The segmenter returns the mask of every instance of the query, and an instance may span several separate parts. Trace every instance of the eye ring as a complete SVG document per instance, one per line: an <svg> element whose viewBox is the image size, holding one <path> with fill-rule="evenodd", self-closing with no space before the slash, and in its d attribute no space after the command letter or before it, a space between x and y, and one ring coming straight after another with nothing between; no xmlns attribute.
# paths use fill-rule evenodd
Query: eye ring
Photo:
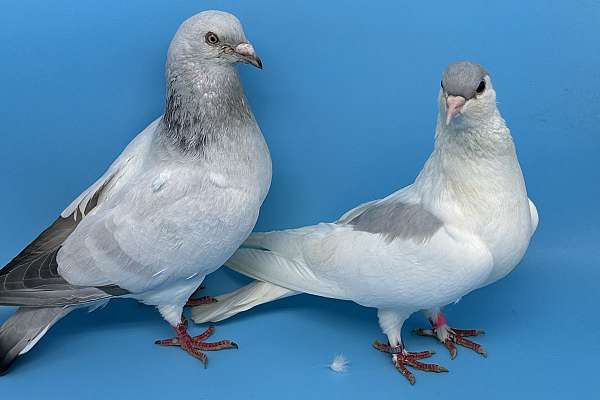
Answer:
<svg viewBox="0 0 600 400"><path fill-rule="evenodd" d="M213 46L219 43L219 39L217 35L216 34L212 32L208 32L205 36L205 39L206 43Z"/></svg>
<svg viewBox="0 0 600 400"><path fill-rule="evenodd" d="M482 80L476 90L477 93L480 94L485 90L486 86L485 80Z"/></svg>

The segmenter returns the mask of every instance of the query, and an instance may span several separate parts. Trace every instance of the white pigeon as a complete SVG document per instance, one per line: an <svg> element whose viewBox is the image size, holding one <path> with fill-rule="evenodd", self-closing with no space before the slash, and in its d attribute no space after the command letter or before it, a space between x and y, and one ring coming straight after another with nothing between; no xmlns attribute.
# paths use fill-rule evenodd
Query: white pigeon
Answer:
<svg viewBox="0 0 600 400"><path fill-rule="evenodd" d="M439 107L434 150L414 183L380 200L371 201L348 212L335 222L288 230L253 234L225 265L257 280L233 293L217 297L218 302L194 308L192 314L196 322L219 321L260 304L300 292L333 298L351 300L364 306L377 308L380 325L388 340L388 344L374 342L377 349L391 354L395 366L412 384L416 380L406 366L433 372L448 371L443 367L418 361L430 356L431 352L411 353L406 351L401 339L401 327L410 314L425 309L433 325L432 330L418 332L436 336L452 350L455 342L484 354L483 348L463 337L477 335L481 331L452 329L447 326L440 308L459 299L466 294L506 276L521 260L538 223L537 209L529 199L511 135L496 106L496 94L489 75L482 66L471 62L456 62L445 70L439 95Z"/></svg>
<svg viewBox="0 0 600 400"><path fill-rule="evenodd" d="M165 345L179 345L206 365L207 358L201 351L236 347L234 342L203 343L204 339L212 333L212 329L195 338L188 334L182 312L185 303L207 275L221 266L247 238L254 226L271 181L271 160L266 143L245 97L235 63L248 63L262 69L261 61L246 38L240 23L234 15L218 11L206 11L191 17L181 25L170 45L166 67L166 112L137 136L100 179L78 197L51 226L0 271L0 304L21 307L0 327L0 373L5 373L16 358L30 350L54 323L75 308L85 306L96 307L115 297L133 298L145 304L156 306L162 315L176 330L177 338L156 342Z"/></svg>

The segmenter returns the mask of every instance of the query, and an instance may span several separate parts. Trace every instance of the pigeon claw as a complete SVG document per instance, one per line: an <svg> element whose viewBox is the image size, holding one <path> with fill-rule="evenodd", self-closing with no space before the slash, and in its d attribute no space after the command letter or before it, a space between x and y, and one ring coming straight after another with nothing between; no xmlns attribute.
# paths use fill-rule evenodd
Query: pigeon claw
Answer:
<svg viewBox="0 0 600 400"><path fill-rule="evenodd" d="M208 357L201 351L216 351L226 349L238 349L238 345L234 342L230 340L223 340L216 342L206 342L204 341L214 333L214 327L211 326L199 335L193 337L188 334L186 321L184 321L175 328L177 335L175 338L165 339L156 341L155 344L163 346L178 346L180 347L189 354L203 363L204 367L206 368L208 364Z"/></svg>
<svg viewBox="0 0 600 400"><path fill-rule="evenodd" d="M469 330L462 329L450 328L445 324L437 326L432 323L432 329L421 329L421 328L413 330L413 334L420 336L436 337L449 351L451 359L455 359L457 355L457 349L455 344L472 350L480 354L484 357L487 357L487 352L480 344L465 338L482 335L486 332L482 330L468 329Z"/></svg>
<svg viewBox="0 0 600 400"><path fill-rule="evenodd" d="M402 345L396 347L376 341L372 344L376 349L382 352L387 353L392 355L392 360L397 370L408 380L411 385L415 384L416 380L413 374L408 370L407 366L427 372L436 372L434 373L448 372L448 369L442 366L435 364L424 363L418 360L431 357L435 352L431 351L415 352L407 352Z"/></svg>
<svg viewBox="0 0 600 400"><path fill-rule="evenodd" d="M194 307L196 306L208 304L215 303L219 300L211 296L201 296L203 297L191 299L193 298L191 298L186 302L185 307Z"/></svg>
<svg viewBox="0 0 600 400"><path fill-rule="evenodd" d="M191 307L208 304L215 303L219 301L214 297L210 296L201 296L203 297L195 298L190 298L185 305L185 307ZM196 292L196 293L204 289L204 286L200 286Z"/></svg>

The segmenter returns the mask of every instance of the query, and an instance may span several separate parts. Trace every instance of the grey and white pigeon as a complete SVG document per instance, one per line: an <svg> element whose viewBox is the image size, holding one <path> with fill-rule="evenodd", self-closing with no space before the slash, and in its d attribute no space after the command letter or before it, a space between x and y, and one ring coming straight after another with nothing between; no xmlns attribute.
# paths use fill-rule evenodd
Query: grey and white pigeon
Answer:
<svg viewBox="0 0 600 400"><path fill-rule="evenodd" d="M196 322L219 321L260 304L301 292L332 298L351 300L364 306L377 308L380 326L387 337L388 344L375 342L374 346L382 352L391 353L394 365L412 384L416 380L406 366L432 372L448 371L444 367L419 361L430 356L431 352L407 353L401 338L401 329L405 320L416 311L425 309L433 328L416 332L437 337L455 354L455 343L485 354L482 347L464 337L479 335L480 331L449 328L440 309L470 292L504 277L519 263L538 224L538 216L535 206L529 199L511 135L496 105L496 94L490 76L481 65L465 61L451 64L444 73L438 101L439 106L434 149L414 183L382 199L369 202L349 211L334 223L322 223L297 229L253 234L225 265L257 280L233 293L217 297L218 302L194 308L191 314Z"/></svg>
<svg viewBox="0 0 600 400"><path fill-rule="evenodd" d="M157 342L164 345L177 345L206 364L207 358L201 351L237 347L233 342L204 343L212 329L197 337L188 334L182 315L184 305L206 276L221 266L247 238L254 226L271 181L271 160L267 146L245 96L235 63L248 63L262 69L261 61L246 38L240 23L234 15L218 11L206 11L191 17L180 26L169 48L166 66L166 112L140 133L128 146L102 177L68 206L54 223L0 271L0 304L20 307L0 328L0 373L5 373L16 358L30 350L54 323L77 307L96 307L116 297L134 298L145 304L156 306L162 315L176 330L176 338Z"/></svg>

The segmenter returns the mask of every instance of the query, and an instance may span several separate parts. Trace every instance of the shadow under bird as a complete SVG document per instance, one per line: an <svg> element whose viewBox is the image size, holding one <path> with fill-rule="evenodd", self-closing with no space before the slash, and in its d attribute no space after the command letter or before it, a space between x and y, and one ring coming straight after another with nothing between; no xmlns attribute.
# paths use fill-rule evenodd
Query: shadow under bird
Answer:
<svg viewBox="0 0 600 400"><path fill-rule="evenodd" d="M414 183L382 199L369 202L349 211L334 223L322 223L297 229L253 234L225 265L257 280L232 293L217 297L218 302L195 307L192 312L195 322L219 321L261 304L302 292L320 296L353 301L364 306L377 308L380 327L387 338L387 344L374 342L375 348L390 355L395 366L413 385L416 380L407 367L433 372L446 372L447 368L421 362L433 352L407 352L401 338L401 329L405 320L414 312L424 309L432 329L419 329L414 333L435 337L447 347L452 357L456 356L456 344L486 355L480 345L465 337L481 335L479 330L454 329L448 326L440 307L456 301L468 293L500 279L513 270L523 257L538 223L538 215L534 205L529 199L511 135L496 105L496 95L490 76L482 66L472 62L464 61L450 64L444 73L438 101L439 106L434 149Z"/></svg>
<svg viewBox="0 0 600 400"><path fill-rule="evenodd" d="M271 181L271 163L269 151L244 94L235 63L247 63L262 69L262 63L245 36L239 20L231 14L217 11L206 11L191 17L180 26L169 48L166 69L167 90L165 112L133 140L102 177L68 206L53 224L0 271L0 304L20 307L0 328L0 373L5 373L16 358L30 350L53 324L77 307L97 307L116 297L134 298L145 304L156 306L166 321L175 328L177 336L157 343L178 346L207 365L207 358L201 351L238 347L228 340L212 343L203 341L212 333L212 328L195 338L190 336L182 316L183 307L205 277L223 264L245 240L253 229Z"/></svg>

